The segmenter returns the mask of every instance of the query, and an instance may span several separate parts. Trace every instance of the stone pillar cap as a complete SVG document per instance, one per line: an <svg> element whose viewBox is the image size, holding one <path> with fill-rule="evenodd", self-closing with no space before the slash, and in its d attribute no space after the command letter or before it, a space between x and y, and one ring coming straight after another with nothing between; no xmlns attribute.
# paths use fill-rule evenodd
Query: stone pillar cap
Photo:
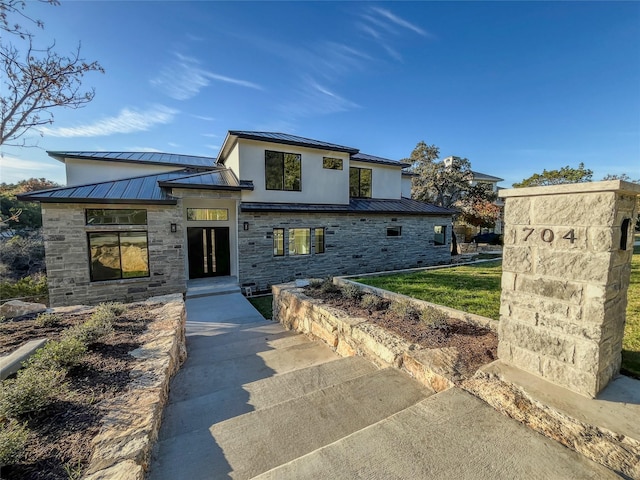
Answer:
<svg viewBox="0 0 640 480"><path fill-rule="evenodd" d="M498 194L500 198L532 196L580 193L606 192L610 191L624 193L634 195L640 195L640 184L619 180L611 180L609 181L589 182L544 186L517 188L500 190Z"/></svg>

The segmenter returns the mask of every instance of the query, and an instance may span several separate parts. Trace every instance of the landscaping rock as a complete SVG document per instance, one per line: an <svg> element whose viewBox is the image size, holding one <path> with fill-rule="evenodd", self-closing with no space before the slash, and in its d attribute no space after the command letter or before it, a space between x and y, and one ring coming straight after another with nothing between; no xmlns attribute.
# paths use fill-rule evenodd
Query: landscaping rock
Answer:
<svg viewBox="0 0 640 480"><path fill-rule="evenodd" d="M35 314L43 312L47 310L46 304L25 302L18 300L12 300L7 302L6 302L0 306L0 316L3 316L8 319L28 314Z"/></svg>

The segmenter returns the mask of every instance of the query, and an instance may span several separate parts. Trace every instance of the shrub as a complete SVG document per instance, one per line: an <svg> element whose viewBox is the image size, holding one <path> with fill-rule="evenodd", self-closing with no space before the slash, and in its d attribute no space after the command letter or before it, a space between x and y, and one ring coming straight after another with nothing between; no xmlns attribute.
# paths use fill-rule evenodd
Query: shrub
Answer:
<svg viewBox="0 0 640 480"><path fill-rule="evenodd" d="M45 275L39 274L31 276L27 276L16 281L10 280L6 280L0 281L0 298L6 300L19 298L28 301L44 301L46 304L46 298L48 294L47 283L47 279Z"/></svg>
<svg viewBox="0 0 640 480"><path fill-rule="evenodd" d="M447 324L448 316L442 311L433 307L427 306L420 311L420 320L425 323L430 327L436 329L446 329L450 326Z"/></svg>
<svg viewBox="0 0 640 480"><path fill-rule="evenodd" d="M113 327L112 323L116 316L112 309L108 306L101 304L96 309L89 319L85 323L69 328L62 337L67 338L75 338L79 340L85 345L91 345L101 338L108 335L113 331Z"/></svg>
<svg viewBox="0 0 640 480"><path fill-rule="evenodd" d="M336 293L340 292L340 288L336 285L333 282L331 278L326 278L328 279L325 279L320 287L321 292L324 293Z"/></svg>
<svg viewBox="0 0 640 480"><path fill-rule="evenodd" d="M419 318L420 313L420 309L412 302L408 300L396 300L392 301L390 306L389 311L395 314L402 319L406 320Z"/></svg>
<svg viewBox="0 0 640 480"><path fill-rule="evenodd" d="M116 316L120 316L126 309L125 305L119 302L107 302L99 304L96 308L96 312L105 310L110 311Z"/></svg>
<svg viewBox="0 0 640 480"><path fill-rule="evenodd" d="M43 370L36 368L25 368L19 371L15 379L3 380L0 392L0 417L17 418L27 413L34 412L40 410L52 402L56 396L65 391L66 386L63 382L65 375L64 370L56 369Z"/></svg>
<svg viewBox="0 0 640 480"><path fill-rule="evenodd" d="M29 433L25 425L19 423L13 420L11 420L2 425L0 432L0 466L9 465L16 463L22 458L28 438Z"/></svg>
<svg viewBox="0 0 640 480"><path fill-rule="evenodd" d="M322 285L324 281L325 280L319 279L311 279L309 282L309 287L312 289L319 289Z"/></svg>
<svg viewBox="0 0 640 480"><path fill-rule="evenodd" d="M358 300L361 298L363 294L359 287L351 283L347 283L341 287L342 296L349 299Z"/></svg>
<svg viewBox="0 0 640 480"><path fill-rule="evenodd" d="M364 294L361 299L361 306L366 309L373 311L382 310L384 306L384 300L380 297L376 295L372 294Z"/></svg>
<svg viewBox="0 0 640 480"><path fill-rule="evenodd" d="M42 348L37 351L28 361L27 366L43 370L52 369L69 368L79 363L87 350L87 346L78 338L74 337L63 337L62 340L49 342Z"/></svg>
<svg viewBox="0 0 640 480"><path fill-rule="evenodd" d="M51 313L40 313L35 319L35 323L40 327L51 327L55 326L61 322L61 316Z"/></svg>

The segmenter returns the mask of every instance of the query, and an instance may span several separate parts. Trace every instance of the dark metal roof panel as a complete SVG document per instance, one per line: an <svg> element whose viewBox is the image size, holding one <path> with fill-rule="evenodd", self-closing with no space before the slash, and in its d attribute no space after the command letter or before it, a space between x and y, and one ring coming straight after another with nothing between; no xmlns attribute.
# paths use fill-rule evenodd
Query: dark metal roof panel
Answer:
<svg viewBox="0 0 640 480"><path fill-rule="evenodd" d="M348 205L301 204L256 203L246 202L241 204L242 211L251 212L280 212L335 213L361 213L384 214L403 214L448 216L454 214L455 210L440 207L406 198L396 199L351 199Z"/></svg>
<svg viewBox="0 0 640 480"><path fill-rule="evenodd" d="M382 164L386 165L397 166L405 168L411 165L409 164L384 158L366 154L360 153L350 155L352 160L370 163Z"/></svg>
<svg viewBox="0 0 640 480"><path fill-rule="evenodd" d="M214 171L185 176L166 181L160 183L161 186L171 187L192 188L215 189L235 190L248 189L253 189L253 182L239 182L232 170L221 168Z"/></svg>
<svg viewBox="0 0 640 480"><path fill-rule="evenodd" d="M496 182L504 181L504 179L490 175L474 171L472 171L473 176L475 181L476 180L486 180Z"/></svg>
<svg viewBox="0 0 640 480"><path fill-rule="evenodd" d="M229 134L240 138L271 142L326 150L350 153L357 153L359 150L355 148L307 138L294 135L276 132L242 131L230 130Z"/></svg>
<svg viewBox="0 0 640 480"><path fill-rule="evenodd" d="M57 151L48 151L47 153L52 157L62 161L66 158L72 158L89 160L119 162L137 163L183 167L208 168L214 168L215 164L215 158L154 152L91 152Z"/></svg>

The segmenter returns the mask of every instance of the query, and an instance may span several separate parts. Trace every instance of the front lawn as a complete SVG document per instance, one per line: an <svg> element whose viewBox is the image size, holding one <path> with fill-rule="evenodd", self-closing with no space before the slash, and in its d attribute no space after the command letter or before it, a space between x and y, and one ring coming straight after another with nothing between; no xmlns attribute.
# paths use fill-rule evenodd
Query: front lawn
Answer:
<svg viewBox="0 0 640 480"><path fill-rule="evenodd" d="M402 274L360 278L355 280L362 283L456 309L499 320L501 262L490 262L481 264ZM625 373L640 378L640 246L635 246L632 262L631 279L629 289L625 331L622 354L622 368Z"/></svg>
<svg viewBox="0 0 640 480"><path fill-rule="evenodd" d="M273 318L272 307L273 299L273 295L263 295L265 296L253 297L248 297L249 301L254 307L265 319L270 320Z"/></svg>

